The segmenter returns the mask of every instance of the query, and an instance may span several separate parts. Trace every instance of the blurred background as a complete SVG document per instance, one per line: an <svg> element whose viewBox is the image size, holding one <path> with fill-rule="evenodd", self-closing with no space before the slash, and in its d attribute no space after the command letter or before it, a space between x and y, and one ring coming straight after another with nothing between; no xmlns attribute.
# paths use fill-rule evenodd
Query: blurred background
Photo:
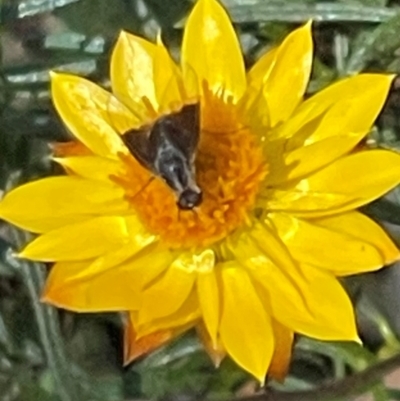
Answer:
<svg viewBox="0 0 400 401"><path fill-rule="evenodd" d="M250 396L260 390L254 380L227 359L217 371L192 333L126 367L122 363L122 328L120 316L111 314L76 314L42 305L39 299L48 266L14 260L11 253L27 241L27 234L0 222L0 401L102 401L231 399L235 396ZM0 188L2 192L22 183L43 176L60 173L50 160L51 142L68 141L69 135L54 112L49 93L49 70L74 72L107 86L110 51L121 28L153 40L160 29L164 40L174 57L178 58L184 20L192 6L192 0L0 0ZM295 27L310 19L314 19L315 62L308 95L342 77L365 71L400 73L400 1L376 0L223 0L237 29L248 66ZM373 367L379 367L382 360L400 353L400 268L393 266L380 272L350 278L344 282L357 308L357 319L365 348L352 344L324 343L298 337L289 376L284 383L268 382L268 386L287 392L317 389L333 381L339 383L348 375ZM368 139L370 146L400 149L400 79L396 79L385 107ZM344 400L356 399L357 393L366 393L357 400L400 400L400 368L389 375L382 369L381 380L368 381L343 396ZM393 192L365 208L364 212L383 224L400 245L400 191ZM329 392L319 399L327 399L338 394Z"/></svg>

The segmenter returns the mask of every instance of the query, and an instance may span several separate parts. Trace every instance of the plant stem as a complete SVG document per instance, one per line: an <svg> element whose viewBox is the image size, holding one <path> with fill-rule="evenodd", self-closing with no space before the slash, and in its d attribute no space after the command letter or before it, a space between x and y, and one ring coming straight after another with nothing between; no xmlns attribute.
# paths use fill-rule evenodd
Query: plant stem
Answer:
<svg viewBox="0 0 400 401"><path fill-rule="evenodd" d="M328 401L342 399L348 399L365 391L370 390L376 386L383 377L400 366L400 354L377 363L360 372L348 376L340 380L334 381L310 390L303 391L285 392L273 390L268 390L267 393L246 397L236 399L235 401Z"/></svg>
<svg viewBox="0 0 400 401"><path fill-rule="evenodd" d="M45 280L45 274L43 265L20 260L20 270L25 282L35 315L43 348L49 369L53 377L56 391L61 401L75 401L80 399L77 393L77 385L75 385L69 366L59 326L57 313L54 308L41 303L40 296ZM25 243L24 234L20 232L15 232L15 236L18 245Z"/></svg>

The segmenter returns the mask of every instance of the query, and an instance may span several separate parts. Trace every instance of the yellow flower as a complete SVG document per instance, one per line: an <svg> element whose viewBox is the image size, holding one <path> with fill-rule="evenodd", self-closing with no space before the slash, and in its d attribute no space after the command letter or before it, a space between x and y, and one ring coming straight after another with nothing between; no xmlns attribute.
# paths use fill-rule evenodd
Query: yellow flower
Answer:
<svg viewBox="0 0 400 401"><path fill-rule="evenodd" d="M175 64L160 40L155 44L124 32L119 37L111 58L112 94L83 78L65 74L52 74L52 95L55 106L63 121L81 145L65 146L56 161L66 168L68 175L47 178L23 185L7 194L0 205L0 216L13 224L40 235L21 252L20 257L54 263L42 299L55 305L77 311L129 311L125 342L127 362L195 326L216 365L226 354L262 382L267 372L277 378L284 377L289 361L294 332L325 340L358 340L351 302L335 277L375 270L400 258L399 251L379 226L355 209L379 197L400 182L400 156L390 151L354 149L370 129L386 98L393 76L377 74L364 74L344 79L306 100L303 96L309 79L312 61L311 23L307 24L291 33L280 45L263 56L247 74L237 38L226 12L216 0L198 0L185 26L180 67ZM203 202L192 210L181 210L170 187L137 162L118 135L154 122L158 117L180 110L184 105L200 101L201 107L201 133L196 155L196 180L203 193Z"/></svg>

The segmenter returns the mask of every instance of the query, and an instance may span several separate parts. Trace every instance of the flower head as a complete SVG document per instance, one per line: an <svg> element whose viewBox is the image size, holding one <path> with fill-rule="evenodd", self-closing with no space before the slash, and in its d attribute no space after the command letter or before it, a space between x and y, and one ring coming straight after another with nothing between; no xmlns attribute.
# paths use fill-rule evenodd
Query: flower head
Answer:
<svg viewBox="0 0 400 401"><path fill-rule="evenodd" d="M0 204L0 217L39 235L20 252L20 257L54 263L42 298L49 303L76 311L129 311L125 349L127 362L195 326L204 345L217 365L227 353L236 363L262 381L267 373L282 379L288 367L294 332L325 340L358 340L352 305L336 277L375 270L400 258L399 251L378 225L355 209L381 196L400 182L400 156L387 150L355 150L370 129L385 100L393 75L364 74L341 80L305 101L303 97L311 72L312 56L311 23L292 32L282 43L267 53L246 73L237 37L223 7L215 0L198 0L188 19L184 33L180 66L174 63L160 39L154 44L123 31L116 44L111 58L111 93L82 77L52 73L52 96L56 109L78 142L58 149L56 161L64 167L68 175L46 178L21 186L8 193ZM125 145L127 132L148 132L158 120L192 104L200 104L200 135L194 154L195 179L203 194L202 202L190 211L178 207L176 194L162 178L137 160Z"/></svg>

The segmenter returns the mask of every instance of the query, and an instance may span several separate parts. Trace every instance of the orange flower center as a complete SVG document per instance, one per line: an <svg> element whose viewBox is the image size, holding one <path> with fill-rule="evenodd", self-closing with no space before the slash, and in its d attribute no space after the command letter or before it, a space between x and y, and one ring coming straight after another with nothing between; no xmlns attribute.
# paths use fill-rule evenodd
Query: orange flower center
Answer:
<svg viewBox="0 0 400 401"><path fill-rule="evenodd" d="M266 175L266 166L263 159L262 152L251 132L247 129L240 129L227 133L201 132L196 158L196 180L203 193L203 202L193 210L181 210L177 205L176 195L159 177L154 177L131 156L123 156L127 170L126 175L118 180L126 189L126 196L136 210L146 228L152 233L159 235L162 241L173 248L206 246L224 238L228 234L248 220L248 213L254 205L260 184Z"/></svg>

